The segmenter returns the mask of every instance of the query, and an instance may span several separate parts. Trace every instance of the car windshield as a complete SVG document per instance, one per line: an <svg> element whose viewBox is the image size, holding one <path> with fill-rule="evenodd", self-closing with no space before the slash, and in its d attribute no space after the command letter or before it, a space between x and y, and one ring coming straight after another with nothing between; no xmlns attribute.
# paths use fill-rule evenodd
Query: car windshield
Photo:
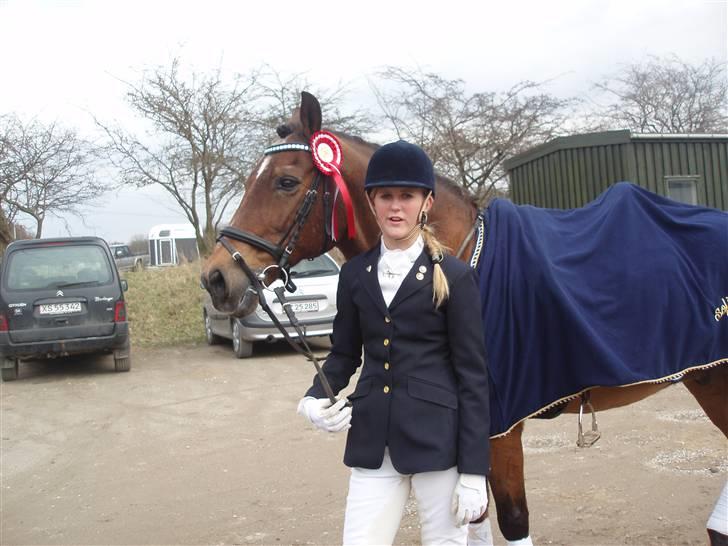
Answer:
<svg viewBox="0 0 728 546"><path fill-rule="evenodd" d="M291 268L291 276L298 278L333 275L337 275L339 272L338 268L333 260L324 255L311 259L307 259L303 260Z"/></svg>
<svg viewBox="0 0 728 546"><path fill-rule="evenodd" d="M8 259L6 286L10 290L25 290L108 284L114 280L108 259L100 245L66 245L42 246L22 249L12 252Z"/></svg>

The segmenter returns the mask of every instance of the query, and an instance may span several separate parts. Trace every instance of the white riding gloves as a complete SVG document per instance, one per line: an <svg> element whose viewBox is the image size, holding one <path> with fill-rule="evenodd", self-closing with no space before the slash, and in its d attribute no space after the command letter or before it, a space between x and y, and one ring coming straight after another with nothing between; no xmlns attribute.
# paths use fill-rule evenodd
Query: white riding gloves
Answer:
<svg viewBox="0 0 728 546"><path fill-rule="evenodd" d="M455 524L459 527L465 525L481 516L487 508L488 504L488 496L486 486L486 477L482 475L464 474L460 474L457 483L453 492L451 510L454 517Z"/></svg>
<svg viewBox="0 0 728 546"><path fill-rule="evenodd" d="M312 397L304 397L298 404L297 413L305 416L317 428L324 431L334 433L347 430L351 427L350 423L353 408L345 406L347 399L342 398L332 405L328 398L317 399Z"/></svg>

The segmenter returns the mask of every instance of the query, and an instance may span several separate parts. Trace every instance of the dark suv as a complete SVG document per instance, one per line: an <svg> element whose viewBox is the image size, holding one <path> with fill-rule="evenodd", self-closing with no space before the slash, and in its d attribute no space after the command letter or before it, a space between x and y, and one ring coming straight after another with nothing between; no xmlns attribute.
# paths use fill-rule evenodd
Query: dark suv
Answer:
<svg viewBox="0 0 728 546"><path fill-rule="evenodd" d="M130 370L129 336L123 292L127 289L126 281L120 279L115 263L108 246L104 240L96 237L79 237L17 241L7 247L0 266L0 370L4 381L17 379L20 358L48 358L86 353L113 353L116 372Z"/></svg>

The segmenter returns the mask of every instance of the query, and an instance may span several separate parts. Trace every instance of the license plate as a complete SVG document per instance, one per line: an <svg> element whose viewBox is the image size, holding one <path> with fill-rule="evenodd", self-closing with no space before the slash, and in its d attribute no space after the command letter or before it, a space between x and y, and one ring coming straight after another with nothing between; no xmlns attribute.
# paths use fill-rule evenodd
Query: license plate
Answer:
<svg viewBox="0 0 728 546"><path fill-rule="evenodd" d="M47 304L40 305L39 311L41 315L54 315L63 314L80 313L82 309L80 302L75 302L71 303Z"/></svg>
<svg viewBox="0 0 728 546"><path fill-rule="evenodd" d="M292 302L291 307L294 313L305 312L315 312L319 310L319 301L309 301L307 302Z"/></svg>

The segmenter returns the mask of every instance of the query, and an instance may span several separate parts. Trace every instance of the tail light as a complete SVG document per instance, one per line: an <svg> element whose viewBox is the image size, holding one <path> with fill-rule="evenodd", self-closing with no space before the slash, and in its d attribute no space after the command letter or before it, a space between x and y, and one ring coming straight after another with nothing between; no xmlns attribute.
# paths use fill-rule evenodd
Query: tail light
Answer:
<svg viewBox="0 0 728 546"><path fill-rule="evenodd" d="M125 322L127 318L125 306L125 302L120 300L116 302L114 312L114 322Z"/></svg>
<svg viewBox="0 0 728 546"><path fill-rule="evenodd" d="M6 314L0 313L0 332L5 332L9 331L9 326L8 321L5 315Z"/></svg>

